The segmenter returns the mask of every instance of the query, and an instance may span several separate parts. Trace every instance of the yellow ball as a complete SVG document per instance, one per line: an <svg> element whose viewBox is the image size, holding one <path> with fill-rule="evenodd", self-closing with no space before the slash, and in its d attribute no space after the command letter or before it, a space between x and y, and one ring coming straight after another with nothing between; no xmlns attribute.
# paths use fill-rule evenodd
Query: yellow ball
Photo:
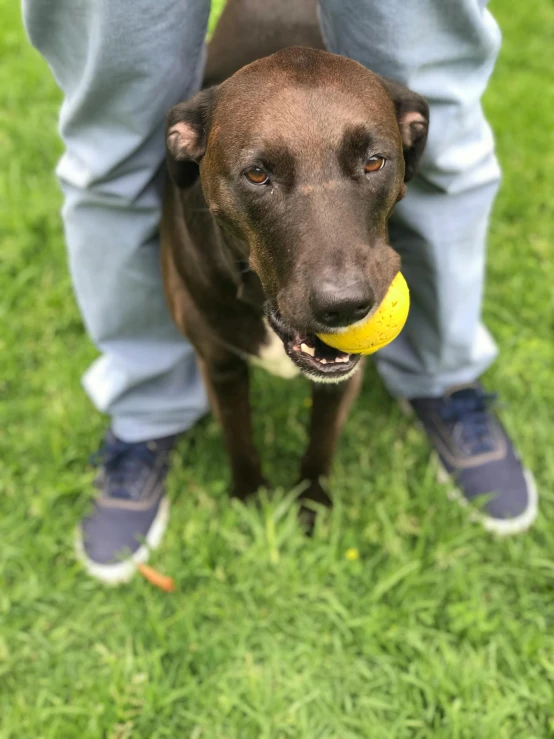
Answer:
<svg viewBox="0 0 554 739"><path fill-rule="evenodd" d="M319 338L325 343L332 347L349 354L372 354L386 345L396 338L402 329L407 319L410 302L408 286L402 274L398 272L391 284L385 296L376 311L372 313L363 321L347 327L336 333L328 334L318 334Z"/></svg>

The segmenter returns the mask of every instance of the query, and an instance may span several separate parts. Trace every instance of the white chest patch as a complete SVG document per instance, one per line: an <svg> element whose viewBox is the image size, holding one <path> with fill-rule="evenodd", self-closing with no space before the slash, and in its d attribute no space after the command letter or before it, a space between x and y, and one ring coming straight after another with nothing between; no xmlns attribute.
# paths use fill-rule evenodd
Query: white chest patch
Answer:
<svg viewBox="0 0 554 739"><path fill-rule="evenodd" d="M286 379L291 379L301 373L298 368L286 354L282 341L265 320L266 330L266 341L260 348L258 356L251 356L250 360L252 364L261 367L271 374Z"/></svg>

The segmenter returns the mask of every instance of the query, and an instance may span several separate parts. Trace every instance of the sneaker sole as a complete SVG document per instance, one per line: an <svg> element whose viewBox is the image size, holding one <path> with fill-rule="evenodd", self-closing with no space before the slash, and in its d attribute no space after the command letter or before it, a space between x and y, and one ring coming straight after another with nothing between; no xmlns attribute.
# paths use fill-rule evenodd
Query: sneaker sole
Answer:
<svg viewBox="0 0 554 739"><path fill-rule="evenodd" d="M465 497L459 488L452 485L452 477L442 463L437 452L432 451L431 459L438 482L448 487L447 495L449 499L456 502L467 511L470 520L480 524L489 532L499 536L512 536L528 530L534 522L538 514L538 493L534 476L530 470L523 468L523 474L525 479L529 499L526 510L517 516L509 519L499 519L488 516L472 508L469 501ZM403 413L409 416L416 416L410 403L405 399L399 397L398 403ZM417 420L417 426L424 432L421 422Z"/></svg>
<svg viewBox="0 0 554 739"><path fill-rule="evenodd" d="M116 585L129 582L136 572L136 565L147 562L151 551L157 549L161 543L169 521L170 504L168 498L164 497L161 502L157 513L145 538L145 543L138 548L128 559L112 564L99 564L88 557L85 550L81 529L76 529L75 540L75 550L77 558L84 566L88 574L108 585Z"/></svg>

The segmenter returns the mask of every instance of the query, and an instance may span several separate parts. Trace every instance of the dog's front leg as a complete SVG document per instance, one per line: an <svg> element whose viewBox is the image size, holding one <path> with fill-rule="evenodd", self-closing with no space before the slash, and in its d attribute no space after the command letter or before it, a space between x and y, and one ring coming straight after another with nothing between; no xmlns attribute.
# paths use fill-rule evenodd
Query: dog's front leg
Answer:
<svg viewBox="0 0 554 739"><path fill-rule="evenodd" d="M261 487L268 486L263 476L259 458L253 442L249 396L249 383L248 364L241 359L230 354L224 358L209 362L201 361L200 364L214 414L221 424L226 447L230 461L233 481L232 494L242 500L254 493Z"/></svg>
<svg viewBox="0 0 554 739"><path fill-rule="evenodd" d="M361 366L351 380L335 385L314 383L312 394L313 401L309 434L309 443L301 467L301 479L310 483L308 488L301 495L301 499L311 500L326 505L330 505L331 501L322 486L321 481L329 476L332 460L341 430L348 415L349 410L361 387L363 376L363 370Z"/></svg>

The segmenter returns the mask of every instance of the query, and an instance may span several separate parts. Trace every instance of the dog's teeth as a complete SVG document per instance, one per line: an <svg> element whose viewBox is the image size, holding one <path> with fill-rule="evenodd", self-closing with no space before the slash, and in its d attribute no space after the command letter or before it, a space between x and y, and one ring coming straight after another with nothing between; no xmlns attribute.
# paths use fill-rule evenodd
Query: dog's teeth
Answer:
<svg viewBox="0 0 554 739"><path fill-rule="evenodd" d="M349 357L348 355L345 355L341 356L337 356L335 360L335 362L346 363L349 361Z"/></svg>
<svg viewBox="0 0 554 739"><path fill-rule="evenodd" d="M327 359L323 358L322 358L319 360L321 364L327 364Z"/></svg>
<svg viewBox="0 0 554 739"><path fill-rule="evenodd" d="M315 356L315 349L310 347L306 344L302 343L300 347L301 351L304 353L309 355L313 357Z"/></svg>

